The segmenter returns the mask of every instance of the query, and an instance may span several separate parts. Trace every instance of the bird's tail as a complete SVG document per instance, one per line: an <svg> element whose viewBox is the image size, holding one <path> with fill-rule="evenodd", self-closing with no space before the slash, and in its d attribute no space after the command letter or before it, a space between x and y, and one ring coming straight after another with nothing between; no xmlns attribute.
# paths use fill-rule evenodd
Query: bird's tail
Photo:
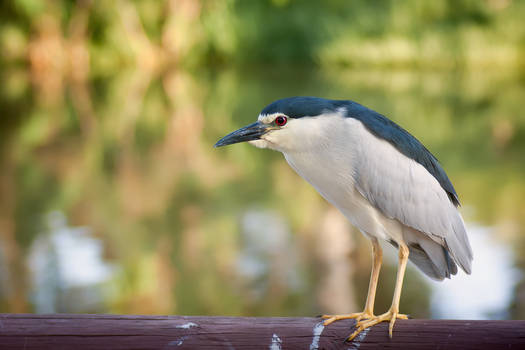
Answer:
<svg viewBox="0 0 525 350"><path fill-rule="evenodd" d="M449 278L457 273L458 269L456 263L451 258L445 248L437 243L433 242L430 253L419 245L415 244L409 245L409 260L415 265L424 273L431 278L435 280L442 280L445 278Z"/></svg>
<svg viewBox="0 0 525 350"><path fill-rule="evenodd" d="M405 238L409 248L409 260L415 265L424 273L431 278L437 280L442 280L445 278L449 278L457 273L458 268L455 262L448 252L445 247L419 232L414 230L414 231L407 235L408 232L405 232Z"/></svg>

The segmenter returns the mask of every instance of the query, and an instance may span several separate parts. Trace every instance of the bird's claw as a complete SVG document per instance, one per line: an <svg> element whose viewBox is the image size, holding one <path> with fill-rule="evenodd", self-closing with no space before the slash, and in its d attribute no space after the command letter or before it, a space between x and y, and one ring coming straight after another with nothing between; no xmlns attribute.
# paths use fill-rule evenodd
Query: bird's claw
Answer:
<svg viewBox="0 0 525 350"><path fill-rule="evenodd" d="M371 319L375 317L371 312L367 312L366 311L362 312L348 314L334 315L323 315L320 317L326 320L323 323L324 327L336 321L344 319L356 319L356 321L359 321L363 319Z"/></svg>
<svg viewBox="0 0 525 350"><path fill-rule="evenodd" d="M389 321L389 337L392 338L394 324L396 319L408 319L408 315L400 314L396 311L389 310L389 311L381 315L372 317L362 321L360 320L355 324L356 329L345 341L352 341L359 333L368 328L382 322Z"/></svg>

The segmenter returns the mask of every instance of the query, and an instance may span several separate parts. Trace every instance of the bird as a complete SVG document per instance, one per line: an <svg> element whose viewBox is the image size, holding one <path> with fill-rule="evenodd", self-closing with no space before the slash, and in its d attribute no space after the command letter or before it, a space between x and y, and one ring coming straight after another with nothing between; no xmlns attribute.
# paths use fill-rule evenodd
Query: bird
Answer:
<svg viewBox="0 0 525 350"><path fill-rule="evenodd" d="M322 315L324 326L343 319L356 319L354 330L345 340L351 341L363 330L383 322L389 322L389 335L391 339L396 319L408 319L407 315L399 312L400 299L407 262L411 262L431 279L441 281L456 274L459 266L467 275L471 273L473 256L464 221L458 209L460 205L458 196L449 178L435 156L418 140L403 128L383 115L354 101L325 99L316 97L298 96L276 100L265 107L258 116L257 121L230 133L216 142L215 148L242 142L247 142L259 148L267 148L281 152L292 169L314 187L323 198L334 206L365 236L371 240L373 261L367 296L363 311L349 314ZM398 250L398 268L392 303L388 311L379 315L374 315L374 303L382 260L382 248L380 243L386 241Z"/></svg>

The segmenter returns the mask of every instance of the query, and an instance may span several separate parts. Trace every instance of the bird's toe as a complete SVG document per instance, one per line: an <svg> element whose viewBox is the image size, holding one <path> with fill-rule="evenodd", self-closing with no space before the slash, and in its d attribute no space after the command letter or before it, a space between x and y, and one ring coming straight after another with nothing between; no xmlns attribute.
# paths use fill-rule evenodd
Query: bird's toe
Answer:
<svg viewBox="0 0 525 350"><path fill-rule="evenodd" d="M356 313L345 314L335 315L322 315L321 318L325 319L324 324L326 326L336 321L346 319L356 319L356 321L359 321L363 319L369 319L375 317L372 313L368 312L360 312Z"/></svg>

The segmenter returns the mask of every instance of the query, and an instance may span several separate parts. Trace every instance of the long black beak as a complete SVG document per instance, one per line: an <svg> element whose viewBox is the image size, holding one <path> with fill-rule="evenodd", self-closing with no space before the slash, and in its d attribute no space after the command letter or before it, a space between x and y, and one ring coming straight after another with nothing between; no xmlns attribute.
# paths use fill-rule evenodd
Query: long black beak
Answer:
<svg viewBox="0 0 525 350"><path fill-rule="evenodd" d="M241 142L260 139L260 137L270 130L271 130L271 126L260 122L255 122L255 123L248 125L225 136L218 141L213 147L220 147Z"/></svg>

